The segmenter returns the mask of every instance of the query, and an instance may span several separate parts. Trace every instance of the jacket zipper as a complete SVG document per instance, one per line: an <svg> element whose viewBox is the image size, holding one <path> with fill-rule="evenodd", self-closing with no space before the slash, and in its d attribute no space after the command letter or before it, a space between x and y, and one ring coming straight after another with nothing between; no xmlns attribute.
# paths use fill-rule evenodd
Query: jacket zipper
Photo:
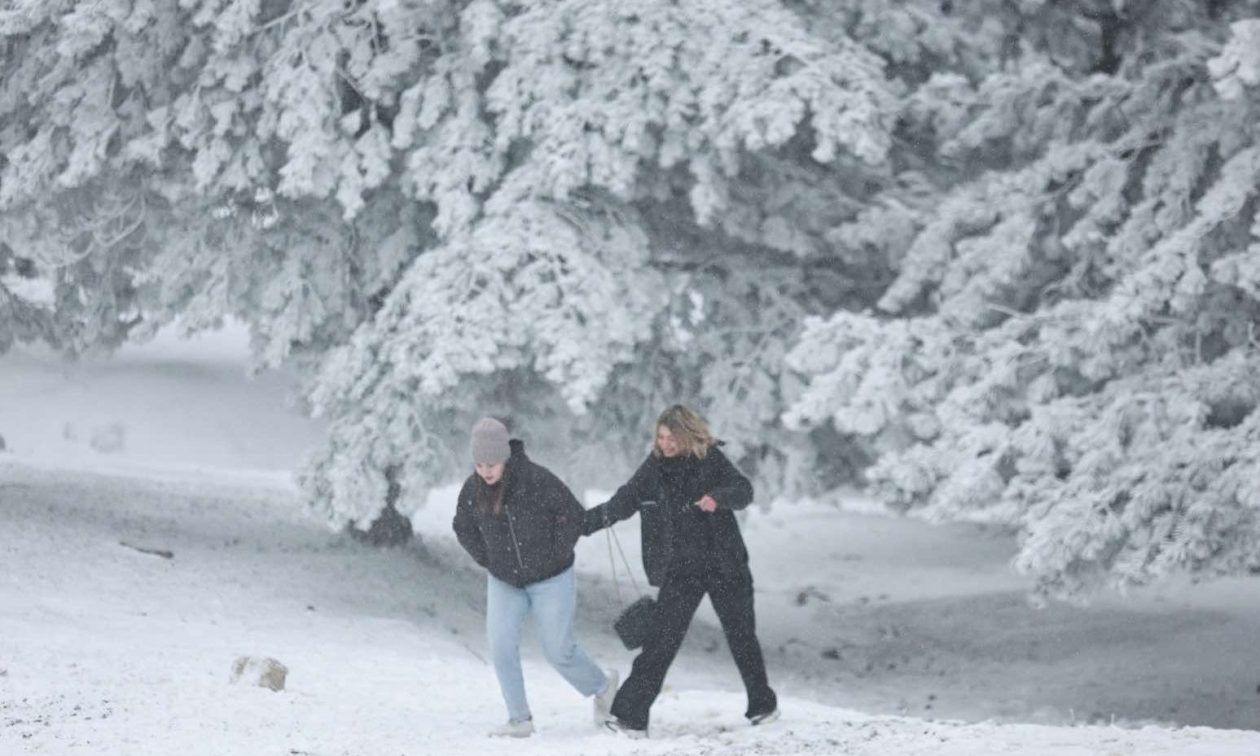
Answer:
<svg viewBox="0 0 1260 756"><path fill-rule="evenodd" d="M514 526L514 522L509 508L505 505L504 510L507 515L510 533L512 537L513 543L518 564L521 570L523 577L524 573L524 567Z"/></svg>

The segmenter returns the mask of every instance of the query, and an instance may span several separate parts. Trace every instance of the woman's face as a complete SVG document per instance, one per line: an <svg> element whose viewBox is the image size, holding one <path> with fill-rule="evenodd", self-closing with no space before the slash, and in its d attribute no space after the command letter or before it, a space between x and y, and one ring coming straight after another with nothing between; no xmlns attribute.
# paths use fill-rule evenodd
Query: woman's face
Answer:
<svg viewBox="0 0 1260 756"><path fill-rule="evenodd" d="M676 457L680 451L680 447L677 441L672 434L668 427L662 425L657 427L656 444L662 455L668 458Z"/></svg>
<svg viewBox="0 0 1260 756"><path fill-rule="evenodd" d="M502 478L505 467L505 463L500 462L495 464L475 463L475 468L476 472L483 480L487 485L496 485Z"/></svg>

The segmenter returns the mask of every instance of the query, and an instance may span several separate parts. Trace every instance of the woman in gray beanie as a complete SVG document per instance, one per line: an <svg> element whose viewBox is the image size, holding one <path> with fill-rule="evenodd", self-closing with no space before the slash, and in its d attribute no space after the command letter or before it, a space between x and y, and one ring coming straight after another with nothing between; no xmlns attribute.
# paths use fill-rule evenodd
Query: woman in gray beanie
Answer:
<svg viewBox="0 0 1260 756"><path fill-rule="evenodd" d="M544 654L551 665L582 695L594 697L594 724L602 727L617 689L616 671L603 672L576 641L574 630L576 587L574 571L574 546L580 535L585 511L565 484L545 468L526 457L522 440L510 439L506 426L487 416L472 427L470 450L475 468L459 492L453 527L461 546L487 571L487 636L496 673L509 716L507 723L489 732L493 736L526 737L535 732L526 696L520 660L520 634L526 616L532 616Z"/></svg>

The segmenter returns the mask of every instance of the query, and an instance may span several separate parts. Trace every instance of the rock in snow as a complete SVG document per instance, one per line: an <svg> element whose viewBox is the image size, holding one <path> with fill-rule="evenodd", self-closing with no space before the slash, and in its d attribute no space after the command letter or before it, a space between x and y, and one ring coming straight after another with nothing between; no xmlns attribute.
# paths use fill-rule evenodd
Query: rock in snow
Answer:
<svg viewBox="0 0 1260 756"><path fill-rule="evenodd" d="M274 691L284 690L286 676L288 671L287 667L275 659L268 657L241 656L234 661L230 682L234 684L242 683L264 687Z"/></svg>

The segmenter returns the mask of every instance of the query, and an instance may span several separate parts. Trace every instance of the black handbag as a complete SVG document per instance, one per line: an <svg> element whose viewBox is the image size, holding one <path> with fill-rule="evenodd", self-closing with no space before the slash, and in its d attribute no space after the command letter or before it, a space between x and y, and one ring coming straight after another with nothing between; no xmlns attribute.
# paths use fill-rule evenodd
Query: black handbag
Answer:
<svg viewBox="0 0 1260 756"><path fill-rule="evenodd" d="M609 526L606 531L608 535L609 555L614 585L617 592L618 600L624 607L613 624L613 629L627 649L632 650L641 647L655 630L657 614L657 605L655 599L640 592L632 570L616 536L613 527ZM640 597L627 606L622 602L620 584L617 575L616 562L613 557L613 547L614 543L634 589Z"/></svg>
<svg viewBox="0 0 1260 756"><path fill-rule="evenodd" d="M657 607L655 599L649 596L642 596L624 609L614 623L613 628L627 649L632 650L642 646L650 635L654 632L657 614Z"/></svg>

